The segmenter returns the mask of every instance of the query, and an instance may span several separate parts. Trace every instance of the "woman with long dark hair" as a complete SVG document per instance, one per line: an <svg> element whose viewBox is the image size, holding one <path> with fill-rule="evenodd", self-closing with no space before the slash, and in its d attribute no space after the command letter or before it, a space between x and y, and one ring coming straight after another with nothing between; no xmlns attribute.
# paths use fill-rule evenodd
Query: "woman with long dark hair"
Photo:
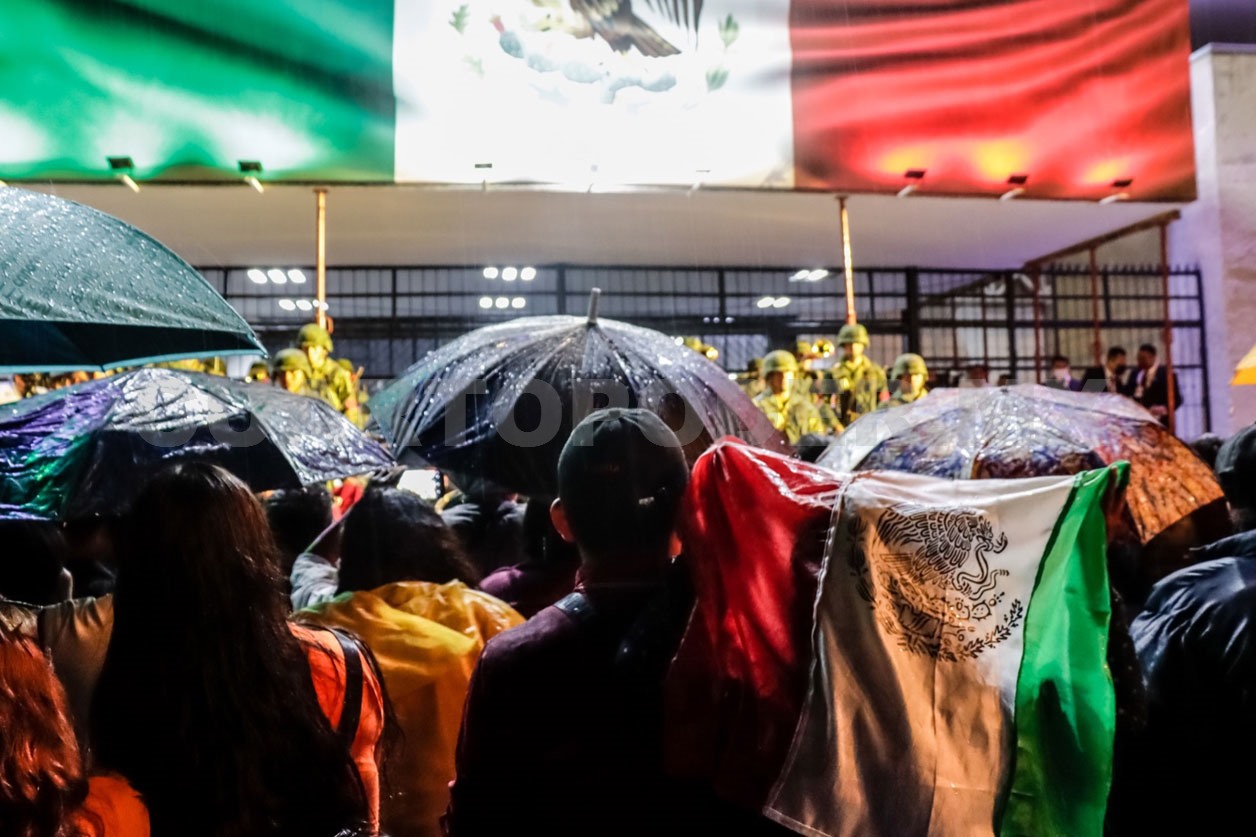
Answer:
<svg viewBox="0 0 1256 837"><path fill-rule="evenodd" d="M149 804L153 834L193 837L315 837L372 831L378 818L378 787L372 754L382 726L382 693L367 665L353 752L335 730L351 677L335 638L290 625L265 511L243 483L220 468L197 463L177 465L156 475L136 501L120 554L113 632L94 701L92 738L99 765L124 775Z"/></svg>

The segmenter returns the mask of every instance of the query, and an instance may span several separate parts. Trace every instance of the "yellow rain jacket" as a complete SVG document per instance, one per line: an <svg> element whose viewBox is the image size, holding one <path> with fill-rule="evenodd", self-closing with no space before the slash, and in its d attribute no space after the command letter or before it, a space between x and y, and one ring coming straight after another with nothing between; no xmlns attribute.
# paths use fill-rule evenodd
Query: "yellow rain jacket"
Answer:
<svg viewBox="0 0 1256 837"><path fill-rule="evenodd" d="M399 582L365 592L349 593L300 613L300 620L345 629L359 637L376 657L403 739L384 766L381 818L382 830L393 837L438 837L442 833L439 821L449 802L448 783L455 777L455 752L465 697L473 669L488 639L525 620L505 603L456 581L442 585L423 582Z"/></svg>

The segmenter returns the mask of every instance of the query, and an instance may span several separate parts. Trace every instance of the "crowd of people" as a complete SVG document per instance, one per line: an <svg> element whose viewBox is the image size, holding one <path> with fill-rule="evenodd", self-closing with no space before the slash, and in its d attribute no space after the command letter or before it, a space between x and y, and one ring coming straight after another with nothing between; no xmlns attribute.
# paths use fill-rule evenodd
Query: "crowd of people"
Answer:
<svg viewBox="0 0 1256 837"><path fill-rule="evenodd" d="M798 341L794 350L776 350L752 360L747 369L737 376L743 390L792 445L838 435L857 418L871 411L916 402L938 387L982 388L993 386L988 365L979 362L968 367L962 376L940 375L930 369L922 356L914 353L899 354L888 372L866 355L870 340L865 326L851 323L840 330L836 342L842 356L828 367L819 365L835 353L829 340ZM1045 386L1077 392L1106 392L1132 398L1167 426L1171 398L1174 411L1183 403L1176 373L1170 382L1168 368L1161 363L1156 346L1145 343L1139 347L1134 368L1128 365L1127 351L1117 345L1108 350L1105 365L1086 369L1081 377L1076 377L1068 356L1052 356ZM997 380L998 387L1015 383L1006 373Z"/></svg>
<svg viewBox="0 0 1256 837"><path fill-rule="evenodd" d="M0 834L33 837L412 835L782 834L786 831L741 801L670 773L664 760L664 678L694 605L677 530L690 469L684 449L662 420L645 410L602 410L577 425L557 464L557 496L519 496L484 484L452 491L433 504L404 488L401 472L353 481L352 493L319 486L257 494L220 467L188 461L159 470L120 518L0 522ZM1110 651L1120 713L1110 834L1152 833L1159 824L1214 834L1244 805L1241 791L1256 777L1246 750L1255 744L1256 640L1250 617L1256 585L1256 425L1196 449L1214 461L1234 525L1199 520L1171 543L1167 578L1122 575L1119 550L1111 551L1117 618ZM765 356L753 400L791 440L840 430L863 414L926 397L929 370L917 354L899 356L888 374L867 356L868 333L849 325L837 336L842 358L827 369L812 368L823 346ZM331 335L312 324L269 367L250 370L254 382L322 396L348 416L362 405L353 376L331 357ZM1053 361L1052 385L1125 394L1152 409L1169 392L1152 346L1142 346L1135 369L1126 369L1121 348L1076 382L1066 358ZM1155 803L1137 802L1146 787Z"/></svg>

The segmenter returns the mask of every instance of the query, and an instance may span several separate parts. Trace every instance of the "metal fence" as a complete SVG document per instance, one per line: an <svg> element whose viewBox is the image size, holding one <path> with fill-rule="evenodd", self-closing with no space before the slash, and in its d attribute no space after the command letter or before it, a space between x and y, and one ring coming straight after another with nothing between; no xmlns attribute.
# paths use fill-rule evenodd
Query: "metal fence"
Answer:
<svg viewBox="0 0 1256 837"><path fill-rule="evenodd" d="M549 266L490 270L481 267L337 268L327 272L329 313L334 317L337 354L365 367L367 381L377 384L398 375L430 350L470 330L515 316L584 313L591 288L601 288L600 316L634 322L676 336L696 336L720 350L720 363L735 372L773 348L790 348L798 338L834 337L845 315L839 270ZM862 270L855 273L856 312L873 335L869 355L887 365L903 350L922 353L942 386L954 381L968 367L979 362L989 368L991 380L1032 381L1046 374L1052 354L1069 356L1077 373L1095 363L1096 334L1100 351L1119 344L1133 356L1140 343L1161 344L1164 319L1159 267L1104 267L1094 287L1088 270L1060 266L1042 273L1036 308L1032 280L1024 273L903 268ZM289 343L300 325L312 319L313 269L282 267L202 269L207 279L246 317L272 351ZM1209 428L1206 340L1200 271L1175 267L1170 276L1170 308L1174 324L1174 361L1184 401L1178 416L1179 435L1190 439Z"/></svg>

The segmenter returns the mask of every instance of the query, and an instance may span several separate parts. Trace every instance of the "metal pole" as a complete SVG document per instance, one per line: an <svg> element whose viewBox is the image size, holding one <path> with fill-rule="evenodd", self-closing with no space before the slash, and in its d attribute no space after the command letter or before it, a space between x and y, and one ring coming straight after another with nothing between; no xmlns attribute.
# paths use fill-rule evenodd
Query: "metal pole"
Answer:
<svg viewBox="0 0 1256 837"><path fill-rule="evenodd" d="M842 235L846 312L845 323L853 326L857 321L855 305L852 252L850 235L849 216L846 201L846 196L839 196L841 231Z"/></svg>
<svg viewBox="0 0 1256 837"><path fill-rule="evenodd" d="M1034 364L1035 382L1042 384L1042 327L1041 304L1041 268L1038 264L1034 264L1031 269L1031 275L1033 290L1034 344Z"/></svg>
<svg viewBox="0 0 1256 837"><path fill-rule="evenodd" d="M1176 435L1176 402L1177 398L1173 359L1173 341L1170 294L1170 271L1168 257L1167 222L1160 224L1160 249L1162 284L1162 294L1164 310L1164 322L1163 337L1167 385L1168 428L1171 434Z"/></svg>
<svg viewBox="0 0 1256 837"><path fill-rule="evenodd" d="M320 187L315 189L316 199L316 266L317 288L317 322L319 326L326 327L327 314L326 307L326 205L327 188Z"/></svg>
<svg viewBox="0 0 1256 837"><path fill-rule="evenodd" d="M1100 310L1099 277L1097 262L1097 250L1093 246L1089 251L1089 262L1091 285L1093 329L1093 362L1095 367L1102 368L1104 364L1102 353L1101 316Z"/></svg>

